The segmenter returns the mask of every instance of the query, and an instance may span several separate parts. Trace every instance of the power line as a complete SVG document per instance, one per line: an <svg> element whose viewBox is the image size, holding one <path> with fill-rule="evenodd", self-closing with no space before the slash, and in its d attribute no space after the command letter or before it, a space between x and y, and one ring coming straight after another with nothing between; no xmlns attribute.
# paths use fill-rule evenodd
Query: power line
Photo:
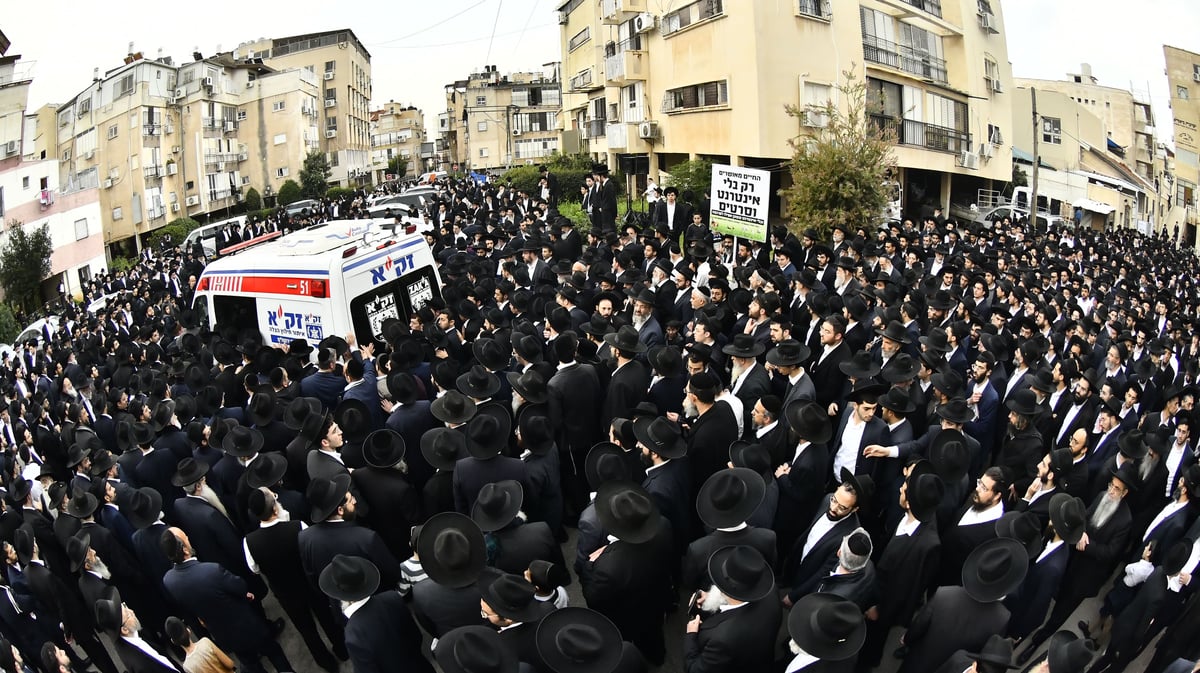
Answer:
<svg viewBox="0 0 1200 673"><path fill-rule="evenodd" d="M436 44L414 45L395 45L379 47L385 49L420 49L435 48L460 45L478 42L491 38L480 37L470 39ZM500 37L504 37L517 34L521 31L510 31L505 33L496 33L495 36ZM552 23L543 23L532 27L536 29L555 25Z"/></svg>
<svg viewBox="0 0 1200 673"><path fill-rule="evenodd" d="M489 0L480 0L480 1L454 14L431 25L409 34L400 37L385 41L371 44L372 47L388 45L388 44L410 38L442 25L464 14L488 1Z"/></svg>
<svg viewBox="0 0 1200 673"><path fill-rule="evenodd" d="M503 0L500 0L498 3L496 16L493 25L491 37L489 39L489 43L487 51L487 55L482 63L487 64L490 59L490 54L494 40L495 32L497 26L503 3Z"/></svg>
<svg viewBox="0 0 1200 673"><path fill-rule="evenodd" d="M540 3L534 1L531 5L531 10L518 38L514 43L514 48L513 53L515 54L521 43L521 40L531 21L534 14L537 10Z"/></svg>

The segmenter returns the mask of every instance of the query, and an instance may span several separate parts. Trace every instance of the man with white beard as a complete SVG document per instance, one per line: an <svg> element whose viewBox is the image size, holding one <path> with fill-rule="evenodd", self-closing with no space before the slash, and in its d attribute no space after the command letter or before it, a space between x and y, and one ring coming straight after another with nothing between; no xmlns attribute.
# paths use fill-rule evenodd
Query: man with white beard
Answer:
<svg viewBox="0 0 1200 673"><path fill-rule="evenodd" d="M782 617L781 605L775 598L775 587L772 570L760 552L749 545L726 546L714 552L708 561L708 573L713 583L707 592L699 592L698 608L700 612L687 623L683 648L684 668L686 672L734 672L766 670L773 661L775 639Z"/></svg>
<svg viewBox="0 0 1200 673"><path fill-rule="evenodd" d="M1054 633L1085 599L1095 595L1108 579L1126 547L1132 526L1132 515L1126 499L1141 486L1136 464L1126 463L1112 472L1108 488L1096 498L1087 512L1087 527L1070 558L1062 584L1056 597L1055 607L1042 627L1030 638L1027 646L1017 658L1016 663L1022 666L1049 636Z"/></svg>

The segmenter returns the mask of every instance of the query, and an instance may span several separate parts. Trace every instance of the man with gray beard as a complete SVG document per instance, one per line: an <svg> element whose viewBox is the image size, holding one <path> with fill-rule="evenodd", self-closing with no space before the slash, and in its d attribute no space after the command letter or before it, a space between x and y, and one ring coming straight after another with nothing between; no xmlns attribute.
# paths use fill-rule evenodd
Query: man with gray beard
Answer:
<svg viewBox="0 0 1200 673"><path fill-rule="evenodd" d="M1045 624L1030 638L1027 646L1017 658L1017 665L1023 665L1049 636L1057 631L1083 600L1095 595L1111 574L1126 547L1132 524L1132 516L1126 500L1130 494L1137 491L1141 484L1136 464L1126 463L1112 472L1108 488L1096 498L1087 513L1087 527L1070 558L1062 584L1056 598L1055 606Z"/></svg>

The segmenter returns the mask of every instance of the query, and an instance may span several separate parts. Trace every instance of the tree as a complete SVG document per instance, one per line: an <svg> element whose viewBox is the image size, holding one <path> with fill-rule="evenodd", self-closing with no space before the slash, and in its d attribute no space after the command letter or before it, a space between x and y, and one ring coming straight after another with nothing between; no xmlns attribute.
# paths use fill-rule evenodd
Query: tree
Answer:
<svg viewBox="0 0 1200 673"><path fill-rule="evenodd" d="M1012 177L1011 182L1013 187L1028 187L1028 177L1024 170L1014 163L1012 171Z"/></svg>
<svg viewBox="0 0 1200 673"><path fill-rule="evenodd" d="M159 249L161 241L169 234L173 246L181 246L190 232L200 226L198 221L188 217L179 217L155 231L148 239L148 245L155 250Z"/></svg>
<svg viewBox="0 0 1200 673"><path fill-rule="evenodd" d="M38 303L38 297L41 281L49 276L51 271L50 259L54 248L46 225L28 233L19 221L11 219L6 232L4 246L0 253L0 284L4 289L9 301L16 303L27 312Z"/></svg>
<svg viewBox="0 0 1200 673"><path fill-rule="evenodd" d="M291 179L287 179L280 188L277 197L277 202L279 206L286 206L301 199L302 195L300 185Z"/></svg>
<svg viewBox="0 0 1200 673"><path fill-rule="evenodd" d="M245 195L244 202L246 210L249 213L263 209L262 208L262 199L260 194L254 187L249 187Z"/></svg>
<svg viewBox="0 0 1200 673"><path fill-rule="evenodd" d="M300 183L302 195L306 198L319 199L323 197L328 189L328 180L332 172L324 153L317 149L308 153L304 160L300 175Z"/></svg>
<svg viewBox="0 0 1200 673"><path fill-rule="evenodd" d="M709 191L712 178L712 169L713 161L706 159L687 160L671 167L669 173L670 179L661 187L674 186L678 191L678 200L689 202L692 206L699 207L705 193Z"/></svg>
<svg viewBox="0 0 1200 673"><path fill-rule="evenodd" d="M406 176L408 161L400 156L394 156L388 161L387 168L387 173L393 175L395 180L401 180Z"/></svg>
<svg viewBox="0 0 1200 673"><path fill-rule="evenodd" d="M870 114L882 101L868 101L866 84L854 76L852 68L843 73L844 82L836 88L845 105L842 109L830 100L825 106L787 107L788 114L797 118L807 115L811 121L814 116L825 122L822 127L806 127L802 133L790 142L793 152L789 167L793 185L779 191L786 204L785 214L791 229L798 234L806 228L814 228L824 237L836 223L853 230L859 227L870 229L880 222L888 202L889 188L887 184L889 173L894 172L895 160L892 149L896 136L895 125L875 123Z"/></svg>

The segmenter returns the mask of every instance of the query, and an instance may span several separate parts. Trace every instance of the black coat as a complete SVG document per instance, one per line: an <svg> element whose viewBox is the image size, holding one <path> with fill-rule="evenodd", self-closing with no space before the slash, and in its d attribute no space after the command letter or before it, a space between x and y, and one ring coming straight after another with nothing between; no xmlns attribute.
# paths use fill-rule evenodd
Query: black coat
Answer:
<svg viewBox="0 0 1200 673"><path fill-rule="evenodd" d="M120 637L116 637L112 639L114 647L119 659L130 673L180 673L183 669L179 667L167 667L137 647ZM159 655L171 661L169 654L156 648L150 640L143 640L149 647L154 648Z"/></svg>
<svg viewBox="0 0 1200 673"><path fill-rule="evenodd" d="M904 642L910 649L900 670L904 673L921 673L934 670L946 661L957 649L978 652L992 634L1004 633L1010 617L1009 611L1000 602L984 603L975 600L960 586L944 586L937 589L930 601L918 612L904 636Z"/></svg>
<svg viewBox="0 0 1200 673"><path fill-rule="evenodd" d="M628 418L631 410L646 398L650 377L644 365L637 361L631 361L614 371L610 379L600 417L600 431L606 431L614 418Z"/></svg>
<svg viewBox="0 0 1200 673"><path fill-rule="evenodd" d="M388 548L397 559L405 559L411 555L410 540L411 526L424 522L420 495L400 471L389 468L380 468L368 466L354 470L352 480L360 497L369 505L369 513L364 519L363 524L379 533Z"/></svg>
<svg viewBox="0 0 1200 673"><path fill-rule="evenodd" d="M453 475L453 489L455 508L458 512L469 516L473 505L481 489L487 484L507 480L519 481L527 491L528 483L525 465L520 459L500 455L486 460L480 460L472 457L462 458L456 462Z"/></svg>
<svg viewBox="0 0 1200 673"><path fill-rule="evenodd" d="M672 535L669 522L660 516L657 530L648 542L636 544L619 541L608 544L606 549L591 563L587 581L582 583L583 595L589 607L609 617L621 631L623 638L632 642L645 652L647 643L661 642L666 610L672 598L670 569L673 564Z"/></svg>
<svg viewBox="0 0 1200 673"><path fill-rule="evenodd" d="M400 564L388 549L381 536L373 530L344 521L336 522L325 521L315 524L300 532L298 540L301 563L310 582L316 585L320 573L337 554L361 556L373 562L381 573L380 590L392 589L397 586L401 576Z"/></svg>
<svg viewBox="0 0 1200 673"><path fill-rule="evenodd" d="M812 377L817 394L816 400L824 408L840 398L847 378L838 365L850 358L852 354L844 342L833 349L825 359L819 362L823 349L819 347L814 350L811 363L806 369Z"/></svg>
<svg viewBox="0 0 1200 673"><path fill-rule="evenodd" d="M822 506L810 522L808 527L796 538L789 555L784 562L781 577L789 588L788 596L793 603L815 590L817 586L837 565L837 553L841 546L843 538L859 527L859 518L857 513L852 513L839 520L815 542L807 555L803 554L809 533L821 518L827 516L829 504L834 495L825 495L822 501Z"/></svg>
<svg viewBox="0 0 1200 673"><path fill-rule="evenodd" d="M164 576L164 585L171 598L180 606L205 623L214 642L227 653L254 651L271 638L270 628L259 612L255 610L246 595L250 588L243 580L214 563L202 563L192 558L175 566Z"/></svg>
<svg viewBox="0 0 1200 673"><path fill-rule="evenodd" d="M481 590L476 584L458 588L449 588L429 579L412 585L412 605L414 618L433 636L439 638L454 629L463 626L479 625L483 623L480 613Z"/></svg>
<svg viewBox="0 0 1200 673"><path fill-rule="evenodd" d="M790 461L790 472L775 478L779 491L779 500L775 521L775 529L779 539L781 552L789 551L793 540L811 521L820 508L824 494L824 486L829 469L827 447L821 444L810 444L793 460L795 446L788 457Z"/></svg>
<svg viewBox="0 0 1200 673"><path fill-rule="evenodd" d="M669 460L658 467L648 470L642 483L643 487L654 500L660 512L670 524L674 540L672 558L676 559L682 554L691 538L693 503L690 482L690 472L687 464L688 458Z"/></svg>
<svg viewBox="0 0 1200 673"><path fill-rule="evenodd" d="M766 670L774 660L776 638L782 618L781 606L773 591L768 596L738 608L702 617L699 632L684 635L683 652L684 672L689 673L736 673Z"/></svg>
<svg viewBox="0 0 1200 673"><path fill-rule="evenodd" d="M422 635L401 595L395 591L386 591L373 596L350 617L345 626L345 642L355 673L388 673L392 671L433 672L433 668L421 653Z"/></svg>
<svg viewBox="0 0 1200 673"><path fill-rule="evenodd" d="M941 574L940 585L960 584L963 564L971 551L988 540L996 538L995 519L969 525L961 525L959 522L964 514L973 506L969 503L957 511L951 517L941 532L942 548Z"/></svg>
<svg viewBox="0 0 1200 673"><path fill-rule="evenodd" d="M498 548L492 565L505 572L521 576L534 560L543 560L552 562L562 567L566 567L561 548L547 524L543 522L522 523L518 521L503 529L490 533Z"/></svg>
<svg viewBox="0 0 1200 673"><path fill-rule="evenodd" d="M1031 560L1028 572L1019 588L1005 599L1004 604L1011 612L1007 635L1016 638L1023 638L1033 632L1045 620L1051 601L1057 594L1071 554L1071 546L1064 543L1040 561Z"/></svg>
<svg viewBox="0 0 1200 673"><path fill-rule="evenodd" d="M595 412L604 398L605 391L601 386L598 374L592 365L578 364L556 371L547 383L549 395L549 419L554 429L557 446L579 458L586 457L587 452L607 431L607 426L601 424L601 419ZM582 465L577 465L578 470L582 472Z"/></svg>
<svg viewBox="0 0 1200 673"><path fill-rule="evenodd" d="M764 396L771 393L771 383L770 376L762 365L756 362L742 380L741 384L737 389L732 391L735 397L742 401L743 409L743 428L748 434L754 427L751 417L751 413L756 403ZM736 379L731 385L737 385Z"/></svg>
<svg viewBox="0 0 1200 673"><path fill-rule="evenodd" d="M232 522L206 501L200 498L188 496L177 501L175 516L180 528L187 534L197 557L206 562L215 563L249 581L254 576L247 567L242 547L242 536Z"/></svg>
<svg viewBox="0 0 1200 673"><path fill-rule="evenodd" d="M874 563L869 560L864 568L854 572L842 574L831 574L821 580L816 589L817 593L828 593L837 595L856 604L860 610L865 611L878 603L880 590Z"/></svg>
<svg viewBox="0 0 1200 673"><path fill-rule="evenodd" d="M426 482L422 489L422 501L424 513L429 516L443 512L455 511L453 485L454 471L436 471Z"/></svg>
<svg viewBox="0 0 1200 673"><path fill-rule="evenodd" d="M730 406L725 401L717 401L708 411L694 420L687 434L686 440L688 445L687 462L691 471L690 475L693 501L696 492L711 475L726 468L729 457L729 445L738 440L736 417Z"/></svg>
<svg viewBox="0 0 1200 673"><path fill-rule="evenodd" d="M941 558L941 541L935 524L931 521L919 525L916 531L911 535L896 536L893 531L876 566L880 588L879 621L887 626L898 625L907 625L924 599L925 594L936 576Z"/></svg>
<svg viewBox="0 0 1200 673"><path fill-rule="evenodd" d="M1088 523L1086 529L1089 542L1083 551L1072 552L1060 593L1059 600L1067 596L1078 596L1087 597L1095 595L1108 578L1125 549L1131 531L1132 515L1124 499L1104 526L1098 528L1090 521L1103 493L1087 510Z"/></svg>
<svg viewBox="0 0 1200 673"><path fill-rule="evenodd" d="M708 562L713 552L727 546L746 545L759 551L770 566L775 569L777 562L776 535L772 529L748 526L736 531L715 531L694 541L688 546L683 561L681 587L686 595L696 590L706 590L713 583L708 574Z"/></svg>

